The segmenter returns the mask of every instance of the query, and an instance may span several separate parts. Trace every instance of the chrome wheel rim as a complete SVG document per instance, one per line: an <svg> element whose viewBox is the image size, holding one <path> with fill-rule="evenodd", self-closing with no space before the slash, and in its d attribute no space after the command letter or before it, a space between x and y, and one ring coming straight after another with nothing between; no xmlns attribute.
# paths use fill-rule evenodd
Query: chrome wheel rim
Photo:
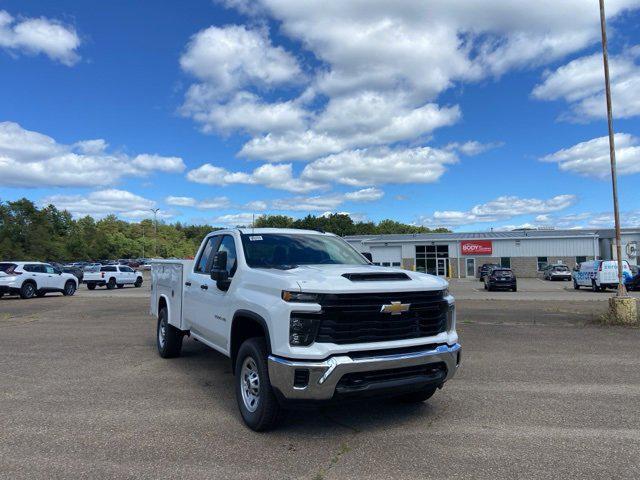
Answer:
<svg viewBox="0 0 640 480"><path fill-rule="evenodd" d="M246 409L251 412L255 412L259 404L260 392L260 380L256 363L252 357L246 357L242 366L240 379L242 396L243 402Z"/></svg>
<svg viewBox="0 0 640 480"><path fill-rule="evenodd" d="M68 284L67 287L67 294L70 295L74 292L75 288L72 284Z"/></svg>
<svg viewBox="0 0 640 480"><path fill-rule="evenodd" d="M27 283L25 292L27 297L32 297L35 292L34 287L30 284L28 284Z"/></svg>
<svg viewBox="0 0 640 480"><path fill-rule="evenodd" d="M158 330L158 342L160 346L161 349L164 348L165 343L167 324L166 326L166 321L163 317L160 322Z"/></svg>

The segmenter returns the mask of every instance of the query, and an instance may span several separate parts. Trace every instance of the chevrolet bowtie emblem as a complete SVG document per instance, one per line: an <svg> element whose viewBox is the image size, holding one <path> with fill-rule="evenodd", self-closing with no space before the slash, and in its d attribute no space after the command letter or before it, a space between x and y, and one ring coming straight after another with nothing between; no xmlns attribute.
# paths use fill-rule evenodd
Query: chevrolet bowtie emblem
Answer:
<svg viewBox="0 0 640 480"><path fill-rule="evenodd" d="M399 301L394 301L389 304L382 305L381 310L382 313L389 313L392 315L398 315L404 312L409 311L410 303L404 304Z"/></svg>

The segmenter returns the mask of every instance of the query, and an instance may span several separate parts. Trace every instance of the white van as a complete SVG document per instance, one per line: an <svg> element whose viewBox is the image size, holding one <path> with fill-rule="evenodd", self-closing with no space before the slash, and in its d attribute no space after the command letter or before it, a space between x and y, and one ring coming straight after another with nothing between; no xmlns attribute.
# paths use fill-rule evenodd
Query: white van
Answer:
<svg viewBox="0 0 640 480"><path fill-rule="evenodd" d="M616 289L618 284L618 261L611 261L596 260L590 261L582 262L573 273L573 283L576 290L582 287L590 287L594 291L603 291L609 288ZM629 265L627 261L623 259L623 281L626 281L633 276Z"/></svg>

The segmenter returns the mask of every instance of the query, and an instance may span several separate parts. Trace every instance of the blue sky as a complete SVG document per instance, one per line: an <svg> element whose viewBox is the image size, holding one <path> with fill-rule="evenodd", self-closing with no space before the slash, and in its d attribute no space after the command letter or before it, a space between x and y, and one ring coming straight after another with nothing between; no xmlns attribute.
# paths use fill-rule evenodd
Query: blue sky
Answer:
<svg viewBox="0 0 640 480"><path fill-rule="evenodd" d="M178 7L175 2L45 2L0 0L0 200L27 197L40 204L52 203L77 215L114 213L126 220L145 219L156 206L165 220L217 224L244 224L255 214L319 215L328 212L347 212L357 219L385 219L463 230L522 227L610 227L611 201L597 1L569 0L562 2L487 1L433 2L420 0L396 2L261 0L192 1ZM640 226L640 0L607 1L622 219L626 226Z"/></svg>

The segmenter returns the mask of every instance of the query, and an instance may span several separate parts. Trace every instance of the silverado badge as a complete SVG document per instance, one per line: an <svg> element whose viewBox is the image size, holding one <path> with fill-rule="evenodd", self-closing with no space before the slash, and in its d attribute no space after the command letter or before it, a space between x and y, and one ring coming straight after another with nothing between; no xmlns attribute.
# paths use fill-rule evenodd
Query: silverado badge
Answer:
<svg viewBox="0 0 640 480"><path fill-rule="evenodd" d="M382 305L381 310L382 313L389 313L392 315L398 315L405 312L409 311L410 303L404 304L399 301L392 301L390 304Z"/></svg>

